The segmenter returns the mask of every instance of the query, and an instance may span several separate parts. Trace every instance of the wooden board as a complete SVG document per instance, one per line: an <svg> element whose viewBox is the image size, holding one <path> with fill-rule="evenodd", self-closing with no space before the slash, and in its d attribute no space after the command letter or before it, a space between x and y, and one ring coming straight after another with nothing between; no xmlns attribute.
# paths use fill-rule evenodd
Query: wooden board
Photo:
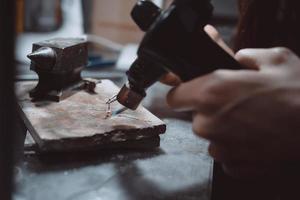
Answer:
<svg viewBox="0 0 300 200"><path fill-rule="evenodd" d="M74 91L73 95L59 103L46 101L36 102L32 102L27 93L36 85L36 82L20 82L16 84L17 94L19 102L21 115L27 128L37 144L41 151L64 151L85 150L101 148L101 146L107 146L118 143L149 138L154 138L160 134L164 133L166 129L165 123L141 106L135 111L128 110L121 114L113 117L109 119L105 119L106 110L106 106L105 102L119 91L119 88L112 82L108 80L104 80L97 84L95 94L91 94L84 91ZM112 105L112 110L122 108L117 102Z"/></svg>
<svg viewBox="0 0 300 200"><path fill-rule="evenodd" d="M76 156L79 153L83 153L91 150L96 153L105 150L106 153L114 152L114 150L147 150L155 148L160 146L160 138L157 134L156 136L137 140L129 140L122 142L116 142L103 144L95 146L91 148L83 147L85 148L79 149L74 149L73 148L72 153L76 153ZM47 151L41 151L38 145L34 140L29 132L26 135L24 147L24 155L27 156L40 155L41 153L44 157L45 154L50 155L55 155L55 157L59 156L60 157L66 156L70 156L69 152L64 149L60 150L51 149ZM66 154L61 154L65 152Z"/></svg>

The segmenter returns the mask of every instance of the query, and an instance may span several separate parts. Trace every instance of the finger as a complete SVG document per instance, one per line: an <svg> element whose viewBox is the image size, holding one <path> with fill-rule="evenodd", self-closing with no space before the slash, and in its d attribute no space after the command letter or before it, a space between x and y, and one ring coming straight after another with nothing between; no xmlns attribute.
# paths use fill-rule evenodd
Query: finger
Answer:
<svg viewBox="0 0 300 200"><path fill-rule="evenodd" d="M213 141L209 144L208 151L209 155L214 158L214 160L218 161L219 162L227 162L232 159L231 155L227 147L226 147L221 143Z"/></svg>
<svg viewBox="0 0 300 200"><path fill-rule="evenodd" d="M237 162L243 162L256 161L258 161L252 158L249 158L248 154L249 155L250 155L248 151L245 151L245 147L239 144L231 142L224 142L224 140L231 140L227 138L226 137L226 132L219 132L221 133L214 132L210 132L210 138L213 138L210 143L208 147L208 151L209 155L219 162L226 163L234 161ZM227 136L230 138L233 136Z"/></svg>
<svg viewBox="0 0 300 200"><path fill-rule="evenodd" d="M215 104L219 104L217 102L221 100L219 99L214 99L214 95L213 92L209 91L210 86L215 80L211 77L212 75L210 74L179 85L178 87L174 88L168 93L167 98L167 102L169 106L178 111L186 110L195 110L203 112L209 112L213 108Z"/></svg>
<svg viewBox="0 0 300 200"><path fill-rule="evenodd" d="M262 158L257 156L257 154L256 150L253 150L254 146L255 145L250 144L246 144L240 140L239 139L237 140L239 133L232 133L225 131L225 132L213 130L209 132L210 143L208 147L208 153L217 161L225 163L228 162L237 161L242 162L257 161L263 161L263 159ZM218 125L219 124L214 124L214 126Z"/></svg>
<svg viewBox="0 0 300 200"><path fill-rule="evenodd" d="M198 136L202 138L208 139L209 140L213 139L213 135L210 130L210 126L212 118L198 113L196 114L195 114L193 118L193 122L192 126L193 128L193 132Z"/></svg>
<svg viewBox="0 0 300 200"><path fill-rule="evenodd" d="M161 78L160 81L161 82L167 85L172 86L178 86L182 82L180 78L176 75L175 74L170 72L171 73L168 73Z"/></svg>
<svg viewBox="0 0 300 200"><path fill-rule="evenodd" d="M235 58L244 66L253 69L261 69L265 67L275 66L287 61L293 54L290 50L286 48L282 48L278 47L279 48L263 49L245 49L241 50L236 53Z"/></svg>
<svg viewBox="0 0 300 200"><path fill-rule="evenodd" d="M211 144L210 144L209 148L213 157L223 157L229 159L243 159L243 155L247 154L248 156L253 150L249 147L253 147L252 143L247 142L245 145L244 132L237 132L232 130L232 126L227 126L228 122L226 120L228 119L221 118L217 115L213 115L201 114L198 112L194 114L192 128L193 126L193 132L200 137L210 140ZM239 126L234 125L235 128L243 128L243 126ZM254 155L256 156L252 159L256 159L258 155ZM251 156L246 158L248 159L252 158ZM242 150L237 152L237 149Z"/></svg>
<svg viewBox="0 0 300 200"><path fill-rule="evenodd" d="M221 129L228 129L217 123L214 123L209 126L213 128L205 129L206 136L204 135L210 142L208 149L209 154L216 160L220 162L229 162L233 161L248 162L259 162L263 163L268 156L268 160L271 160L268 154L263 153L261 147L256 144L256 142L251 141L243 136L243 132L238 132L235 130L231 130L229 129L224 131Z"/></svg>
<svg viewBox="0 0 300 200"><path fill-rule="evenodd" d="M243 179L254 179L257 177L259 177L264 174L265 170L264 169L257 166L251 166L250 164L246 163L240 163L238 164L222 164L222 167L225 173L230 176L234 178Z"/></svg>
<svg viewBox="0 0 300 200"><path fill-rule="evenodd" d="M213 40L220 46L228 53L233 56L234 56L234 53L232 49L226 44L217 30L211 25L206 25L204 28L205 31L211 38Z"/></svg>
<svg viewBox="0 0 300 200"><path fill-rule="evenodd" d="M233 178L251 180L255 179L259 177L263 177L267 178L268 176L276 174L277 169L273 167L275 166L273 165L264 163L254 162L235 162L233 163L226 163L222 164L222 167L225 173Z"/></svg>
<svg viewBox="0 0 300 200"><path fill-rule="evenodd" d="M170 91L167 96L167 101L170 107L177 110L196 110L203 113L208 114L218 110L234 98L235 98L241 93L245 93L242 86L250 83L247 82L253 82L254 78L256 79L257 73L252 70L242 70L238 71L228 70L218 70L210 74L200 77L188 82L183 83L178 86Z"/></svg>

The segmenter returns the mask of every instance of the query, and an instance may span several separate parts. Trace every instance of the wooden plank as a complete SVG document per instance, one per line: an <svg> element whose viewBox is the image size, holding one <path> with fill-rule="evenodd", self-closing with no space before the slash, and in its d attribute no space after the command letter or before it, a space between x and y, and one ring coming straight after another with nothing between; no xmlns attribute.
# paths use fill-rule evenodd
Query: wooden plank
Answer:
<svg viewBox="0 0 300 200"><path fill-rule="evenodd" d="M21 115L30 133L35 141L38 145L41 151L69 151L93 149L112 144L120 143L133 140L139 140L147 138L153 138L165 132L166 128L165 123L141 106L135 111L128 110L121 114L113 117L109 119L105 119L106 111L106 106L105 102L119 91L119 88L112 82L108 80L104 80L100 83L98 83L94 94L87 93L86 91L74 91L73 95L59 103L46 101L32 102L27 93L36 85L36 82L20 82L16 84L17 94L19 101ZM119 109L121 106L117 102L112 104L112 109Z"/></svg>
<svg viewBox="0 0 300 200"><path fill-rule="evenodd" d="M157 134L153 137L145 138L137 140L129 140L122 142L117 142L104 144L96 146L94 146L91 148L87 146L81 149L73 149L72 152L77 154L78 153L82 153L88 151L92 151L95 153L105 150L105 152L114 152L114 150L150 150L156 147L160 147L160 138ZM44 156L45 154L49 155L49 154L60 157L66 155L61 153L67 153L66 157L67 156L71 155L64 149L61 150L61 151L53 149L48 151L41 151L38 145L34 140L29 132L26 135L24 147L24 155L27 156L31 156L38 155L42 154Z"/></svg>

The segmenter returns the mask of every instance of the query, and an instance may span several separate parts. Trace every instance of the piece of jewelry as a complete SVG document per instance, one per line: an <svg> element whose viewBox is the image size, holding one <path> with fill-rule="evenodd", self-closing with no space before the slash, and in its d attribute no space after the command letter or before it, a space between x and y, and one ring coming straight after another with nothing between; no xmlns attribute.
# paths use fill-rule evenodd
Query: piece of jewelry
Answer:
<svg viewBox="0 0 300 200"><path fill-rule="evenodd" d="M107 107L106 112L105 119L107 119L111 118L112 115L111 104L117 100L117 95L114 96L108 99L107 103L106 101Z"/></svg>

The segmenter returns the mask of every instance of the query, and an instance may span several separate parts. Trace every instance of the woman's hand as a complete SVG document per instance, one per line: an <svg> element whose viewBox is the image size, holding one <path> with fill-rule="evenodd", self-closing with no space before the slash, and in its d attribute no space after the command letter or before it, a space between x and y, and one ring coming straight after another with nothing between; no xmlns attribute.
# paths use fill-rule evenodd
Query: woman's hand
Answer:
<svg viewBox="0 0 300 200"><path fill-rule="evenodd" d="M266 172L272 164L273 167L285 161L300 160L300 59L292 52L285 48L273 48L271 49L246 49L238 52L235 57L241 64L250 69L258 69L256 70L241 70L237 71L225 70L220 70L186 83L182 83L177 87L170 91L167 98L169 105L173 108L179 110L193 110L195 114L193 118L193 129L196 134L210 141L209 152L216 160L223 163L225 171L231 175L239 177L251 176Z"/></svg>

